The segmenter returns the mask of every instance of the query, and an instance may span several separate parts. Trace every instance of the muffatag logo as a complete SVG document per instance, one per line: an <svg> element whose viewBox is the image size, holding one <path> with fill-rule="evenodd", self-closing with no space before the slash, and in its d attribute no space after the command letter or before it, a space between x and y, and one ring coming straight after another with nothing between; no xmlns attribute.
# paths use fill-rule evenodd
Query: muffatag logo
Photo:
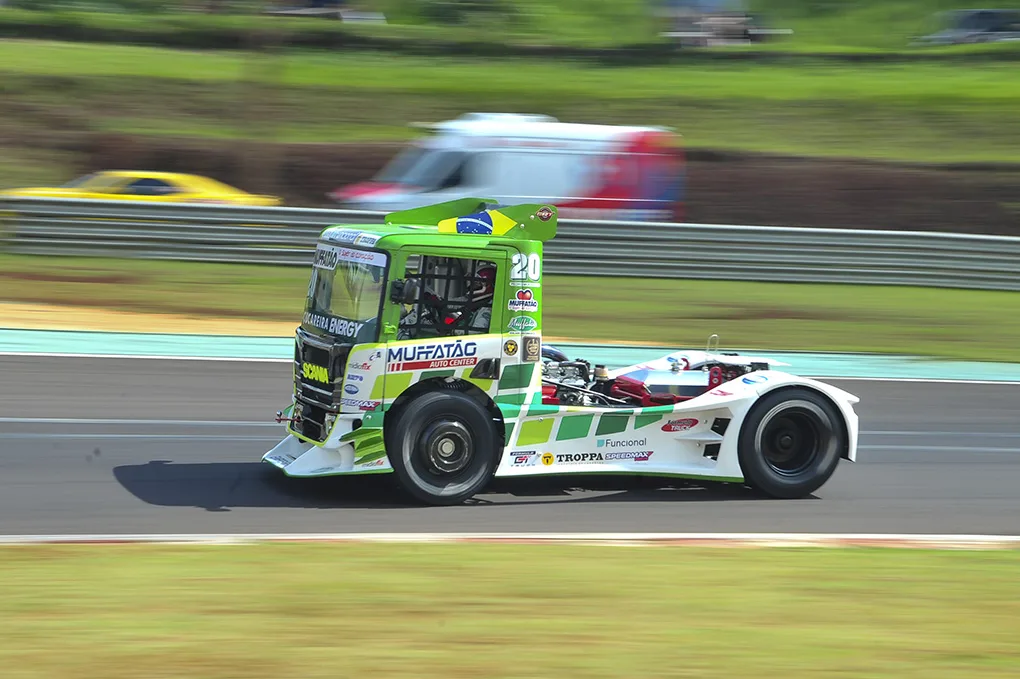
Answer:
<svg viewBox="0 0 1020 679"><path fill-rule="evenodd" d="M606 439L597 439L597 447L610 449L621 448L637 448L647 446L647 438L626 440L624 439Z"/></svg>
<svg viewBox="0 0 1020 679"><path fill-rule="evenodd" d="M516 291L516 295L508 300L508 310L513 311L536 312L538 309L538 302L534 297L534 292L530 289L522 289Z"/></svg>
<svg viewBox="0 0 1020 679"><path fill-rule="evenodd" d="M387 358L388 370L396 372L427 369L469 367L477 364L477 342L456 342L433 344L407 345L388 349Z"/></svg>

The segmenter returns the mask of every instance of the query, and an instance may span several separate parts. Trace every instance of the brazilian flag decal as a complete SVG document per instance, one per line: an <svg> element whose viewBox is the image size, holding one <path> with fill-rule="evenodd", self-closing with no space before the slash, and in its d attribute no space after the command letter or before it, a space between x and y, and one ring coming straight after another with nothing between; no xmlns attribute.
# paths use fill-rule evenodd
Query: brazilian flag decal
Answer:
<svg viewBox="0 0 1020 679"><path fill-rule="evenodd" d="M438 228L439 233L448 233L471 234L504 236L517 225L516 221L495 209L439 221Z"/></svg>

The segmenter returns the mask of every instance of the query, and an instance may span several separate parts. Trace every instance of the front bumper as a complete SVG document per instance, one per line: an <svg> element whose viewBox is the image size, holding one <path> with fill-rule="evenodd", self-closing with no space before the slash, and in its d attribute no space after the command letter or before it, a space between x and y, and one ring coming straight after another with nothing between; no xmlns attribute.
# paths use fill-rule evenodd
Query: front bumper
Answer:
<svg viewBox="0 0 1020 679"><path fill-rule="evenodd" d="M280 469L288 476L305 478L312 477L391 472L392 468L385 456L355 465L356 455L355 444L350 441L342 441L341 438L353 430L355 420L360 420L363 416L355 414L337 416L336 421L325 442L318 444L305 440L296 435L288 428L288 435L271 450L263 456L262 460Z"/></svg>

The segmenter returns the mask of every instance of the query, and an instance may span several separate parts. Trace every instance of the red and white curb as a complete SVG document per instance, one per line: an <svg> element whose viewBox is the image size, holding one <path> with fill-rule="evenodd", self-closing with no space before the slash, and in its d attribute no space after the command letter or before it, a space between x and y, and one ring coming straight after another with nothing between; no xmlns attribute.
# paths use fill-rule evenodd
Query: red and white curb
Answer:
<svg viewBox="0 0 1020 679"><path fill-rule="evenodd" d="M239 545L265 543L481 543L526 544L574 544L640 546L654 545L728 547L886 547L942 549L1020 549L1020 536L978 535L753 533L427 533L327 533L323 534L186 534L0 535L0 545L89 544L138 544Z"/></svg>

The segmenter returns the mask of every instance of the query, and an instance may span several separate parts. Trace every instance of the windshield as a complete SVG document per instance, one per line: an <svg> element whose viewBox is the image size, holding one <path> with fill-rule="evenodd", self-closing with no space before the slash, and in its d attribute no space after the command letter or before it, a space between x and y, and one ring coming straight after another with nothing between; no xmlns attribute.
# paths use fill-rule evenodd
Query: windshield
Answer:
<svg viewBox="0 0 1020 679"><path fill-rule="evenodd" d="M449 185L451 178L463 164L465 155L462 151L427 149L415 147L406 150L396 158L376 177L376 181L405 184L420 187L427 190L432 190Z"/></svg>
<svg viewBox="0 0 1020 679"><path fill-rule="evenodd" d="M63 188L72 188L87 189L93 191L104 191L109 190L123 183L123 178L102 173L94 173L80 177L65 184Z"/></svg>
<svg viewBox="0 0 1020 679"><path fill-rule="evenodd" d="M387 257L385 253L368 251L321 243L317 247L302 326L313 332L331 335L355 343L374 342L378 337L378 317L385 287Z"/></svg>

